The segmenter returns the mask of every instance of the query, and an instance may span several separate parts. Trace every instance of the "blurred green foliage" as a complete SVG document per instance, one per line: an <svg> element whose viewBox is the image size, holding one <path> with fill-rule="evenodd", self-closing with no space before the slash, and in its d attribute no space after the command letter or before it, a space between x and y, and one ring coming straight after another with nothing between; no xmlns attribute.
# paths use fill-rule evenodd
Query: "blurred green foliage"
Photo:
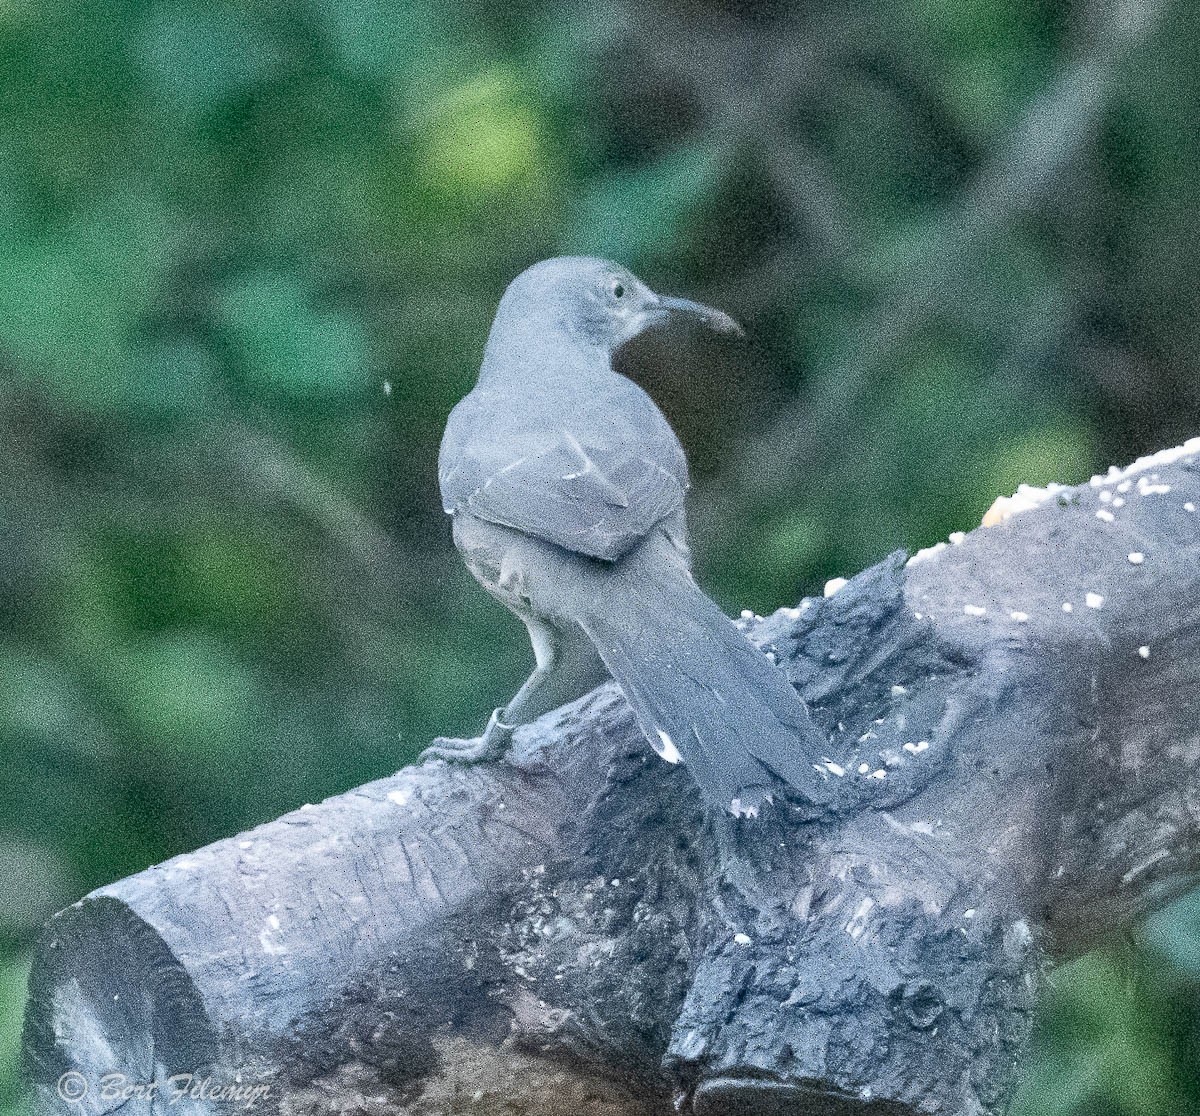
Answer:
<svg viewBox="0 0 1200 1116"><path fill-rule="evenodd" d="M52 911L101 883L395 769L436 733L472 732L526 674L524 632L472 585L452 553L434 490L436 445L447 411L472 382L493 308L508 278L541 256L584 251L619 257L659 288L694 293L737 313L749 326L749 347L649 339L623 359L666 407L691 453L698 485L692 502L702 578L728 607L773 608L884 556L973 525L994 497L1022 482L1078 481L1096 467L1180 440L1198 427L1195 199L1200 173L1196 30L1190 6L1036 0L842 0L801 10L784 4L615 3L592 9L433 0L1 1L0 14L0 608L0 1114L17 1112L16 1059L28 944ZM1059 972L1016 1110L1022 1116L1147 1116L1200 1110L1195 1064L1200 927L1195 898L1155 917L1142 950L1100 953Z"/></svg>

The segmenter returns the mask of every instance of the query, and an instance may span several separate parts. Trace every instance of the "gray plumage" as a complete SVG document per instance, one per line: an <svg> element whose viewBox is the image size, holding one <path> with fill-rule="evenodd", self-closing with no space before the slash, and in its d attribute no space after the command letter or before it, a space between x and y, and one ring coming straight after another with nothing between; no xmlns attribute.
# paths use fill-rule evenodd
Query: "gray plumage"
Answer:
<svg viewBox="0 0 1200 1116"><path fill-rule="evenodd" d="M439 479L445 511L452 516L455 543L478 581L525 622L536 654L537 669L504 709L495 711L480 741L439 740L424 755L462 762L499 758L508 749L513 729L587 692L611 674L625 693L651 746L666 760L685 762L706 799L717 808L753 815L780 779L813 801L827 797L813 761L823 741L791 685L696 586L691 577L684 508L689 473L680 442L648 394L611 367L615 349L651 325L684 314L724 332L738 329L727 315L689 301L658 296L626 270L606 260L568 256L534 265L512 281L498 308L476 387L452 410L440 448Z"/></svg>

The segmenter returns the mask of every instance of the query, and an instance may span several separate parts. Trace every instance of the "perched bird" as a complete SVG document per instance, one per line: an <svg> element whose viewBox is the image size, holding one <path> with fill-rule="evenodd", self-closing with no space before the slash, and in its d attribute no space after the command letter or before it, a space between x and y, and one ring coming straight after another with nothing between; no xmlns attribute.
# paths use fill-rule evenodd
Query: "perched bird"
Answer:
<svg viewBox="0 0 1200 1116"><path fill-rule="evenodd" d="M471 763L504 756L514 729L588 692L611 674L630 704L650 745L665 761L685 764L706 799L716 808L753 817L780 780L814 802L826 798L814 761L826 742L788 681L699 589L691 577L684 505L689 482L684 450L662 413L643 390L612 367L614 351L647 328L675 317L692 318L719 332L741 332L729 315L684 299L659 296L620 265L594 257L562 257L535 264L512 281L499 304L476 386L451 412L441 445L438 476L445 510L453 519L453 539L472 575L527 625L537 667L508 705L494 712L480 740L438 739L422 756Z"/></svg>

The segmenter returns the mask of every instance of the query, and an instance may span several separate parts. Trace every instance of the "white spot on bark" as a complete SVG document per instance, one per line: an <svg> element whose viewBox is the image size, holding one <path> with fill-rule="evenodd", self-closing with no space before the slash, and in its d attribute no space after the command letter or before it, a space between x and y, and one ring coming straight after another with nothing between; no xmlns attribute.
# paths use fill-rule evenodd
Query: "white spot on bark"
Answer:
<svg viewBox="0 0 1200 1116"><path fill-rule="evenodd" d="M847 583L847 579L843 577L839 577L828 580L825 584L823 592L824 597L830 598L843 588Z"/></svg>
<svg viewBox="0 0 1200 1116"><path fill-rule="evenodd" d="M388 793L386 797L390 801L399 806L405 806L409 801L411 797L411 789L404 789L402 790L395 790Z"/></svg>
<svg viewBox="0 0 1200 1116"><path fill-rule="evenodd" d="M753 819L759 817L759 807L754 805L747 804L743 804L740 798L734 798L730 804L730 811L735 817Z"/></svg>
<svg viewBox="0 0 1200 1116"><path fill-rule="evenodd" d="M1064 602L1061 607L1064 613L1071 613L1073 610L1073 605L1069 602Z"/></svg>
<svg viewBox="0 0 1200 1116"><path fill-rule="evenodd" d="M859 939L864 932L869 915L875 904L869 896L861 901L850 920L846 925L845 932L855 940Z"/></svg>
<svg viewBox="0 0 1200 1116"><path fill-rule="evenodd" d="M963 611L966 615L974 617L981 617L986 615L986 608L973 604L967 604L963 606Z"/></svg>
<svg viewBox="0 0 1200 1116"><path fill-rule="evenodd" d="M1122 877L1122 882L1127 884L1169 855L1168 849L1159 849L1150 856L1124 873Z"/></svg>
<svg viewBox="0 0 1200 1116"><path fill-rule="evenodd" d="M947 548L947 544L943 542L938 542L932 546L919 550L907 561L906 566L908 566L929 560Z"/></svg>
<svg viewBox="0 0 1200 1116"><path fill-rule="evenodd" d="M1167 484L1155 483L1148 482L1143 478L1139 478L1137 487L1140 495L1145 496L1160 494L1168 494L1171 490L1171 486Z"/></svg>
<svg viewBox="0 0 1200 1116"><path fill-rule="evenodd" d="M1018 919L1010 927L1009 933L1016 944L1022 947L1027 946L1032 940L1032 932L1027 921L1023 919Z"/></svg>
<svg viewBox="0 0 1200 1116"><path fill-rule="evenodd" d="M749 936L744 933L736 933L733 939L735 943L743 946L751 944L752 940Z"/></svg>
<svg viewBox="0 0 1200 1116"><path fill-rule="evenodd" d="M1016 493L1009 497L1000 497L995 500L982 519L982 527L993 527L1005 522L1015 516L1038 507L1065 490L1068 486L1052 483L1044 488L1023 484L1019 485ZM955 541L953 534L950 540Z"/></svg>
<svg viewBox="0 0 1200 1116"><path fill-rule="evenodd" d="M906 742L903 746L904 750L914 754L918 754L928 749L930 745L928 740L922 740L915 742Z"/></svg>
<svg viewBox="0 0 1200 1116"><path fill-rule="evenodd" d="M670 736L661 729L657 729L658 744L651 743L656 753L665 761L671 764L678 764L681 760L681 755Z"/></svg>
<svg viewBox="0 0 1200 1116"><path fill-rule="evenodd" d="M1020 623L1026 623L1029 619L1029 615L1023 611L1015 610L1010 612L1010 618L1014 621Z"/></svg>
<svg viewBox="0 0 1200 1116"><path fill-rule="evenodd" d="M288 952L287 948L281 944L273 940L272 935L280 930L281 925L278 916L273 914L268 917L264 926L260 931L258 939L263 952L269 955L280 955Z"/></svg>
<svg viewBox="0 0 1200 1116"><path fill-rule="evenodd" d="M1088 608L1093 609L1099 609L1103 607L1105 597L1099 594L1094 592L1086 593L1085 602Z"/></svg>
<svg viewBox="0 0 1200 1116"><path fill-rule="evenodd" d="M1128 554L1128 562L1135 565L1143 564L1145 556L1144 553L1135 551Z"/></svg>
<svg viewBox="0 0 1200 1116"><path fill-rule="evenodd" d="M1138 655L1142 658L1147 660L1150 656L1150 647L1147 645L1143 645L1138 647Z"/></svg>
<svg viewBox="0 0 1200 1116"><path fill-rule="evenodd" d="M1096 518L1109 523L1114 522L1115 518L1112 512L1102 508L1095 513Z"/></svg>
<svg viewBox="0 0 1200 1116"><path fill-rule="evenodd" d="M1117 491L1127 491L1130 483L1128 478L1151 469L1166 466L1186 457L1200 453L1200 437L1195 437L1179 446L1160 451L1154 454L1141 458L1124 470L1112 465L1105 476L1094 476L1090 482L1093 487L1100 487L1120 481L1117 485Z"/></svg>

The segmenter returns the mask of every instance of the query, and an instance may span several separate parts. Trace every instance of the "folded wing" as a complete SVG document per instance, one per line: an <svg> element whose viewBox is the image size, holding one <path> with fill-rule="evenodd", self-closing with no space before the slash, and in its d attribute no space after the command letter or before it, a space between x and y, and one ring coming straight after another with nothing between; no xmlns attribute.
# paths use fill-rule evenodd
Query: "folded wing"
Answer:
<svg viewBox="0 0 1200 1116"><path fill-rule="evenodd" d="M624 556L660 522L683 506L687 482L686 465L680 445L659 411L645 398L651 410L635 409L636 425L614 416L630 415L630 410L617 409L564 416L559 427L543 423L484 439L455 437L454 427L475 433L481 427L470 414L448 425L439 472L445 510L451 514L465 512L595 558L614 561Z"/></svg>

